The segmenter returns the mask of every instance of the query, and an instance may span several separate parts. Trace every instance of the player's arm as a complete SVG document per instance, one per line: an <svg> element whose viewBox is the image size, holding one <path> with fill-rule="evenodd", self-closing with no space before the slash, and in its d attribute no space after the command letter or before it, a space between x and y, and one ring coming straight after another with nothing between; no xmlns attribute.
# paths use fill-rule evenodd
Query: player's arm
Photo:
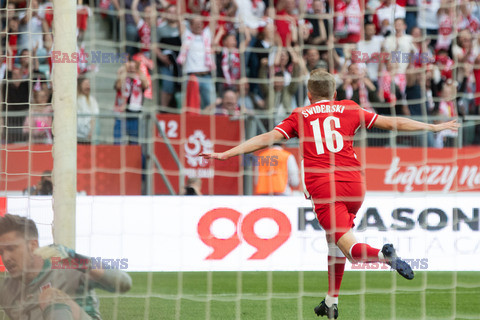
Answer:
<svg viewBox="0 0 480 320"><path fill-rule="evenodd" d="M130 290L132 284L132 280L130 276L125 272L121 270L115 269L102 269L90 269L89 274L90 278L97 283L99 288L111 292L115 292L124 293Z"/></svg>
<svg viewBox="0 0 480 320"><path fill-rule="evenodd" d="M254 152L261 149L268 147L277 142L281 141L286 138L277 130L272 130L272 131L256 136L248 140L233 148L221 153L213 153L209 154L201 153L200 156L202 156L206 159L212 159L225 160L238 155Z"/></svg>
<svg viewBox="0 0 480 320"><path fill-rule="evenodd" d="M378 115L373 125L374 127L385 130L412 131L428 131L437 132L449 129L454 131L458 131L459 125L456 120L454 120L438 124L430 124L413 120L408 118L400 117L391 117Z"/></svg>

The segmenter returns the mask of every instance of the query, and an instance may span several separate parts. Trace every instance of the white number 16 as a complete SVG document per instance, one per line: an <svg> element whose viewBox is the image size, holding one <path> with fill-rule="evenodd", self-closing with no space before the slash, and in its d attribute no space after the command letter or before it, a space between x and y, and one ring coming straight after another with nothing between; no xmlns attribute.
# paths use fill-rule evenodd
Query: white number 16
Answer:
<svg viewBox="0 0 480 320"><path fill-rule="evenodd" d="M342 149L344 145L342 136L339 132L332 129L332 121L335 128L340 128L340 119L333 116L328 116L323 122L323 129L325 138L325 142L328 150L334 153L338 152ZM320 126L319 119L310 122L313 129L313 132L316 149L318 155L325 153ZM334 142L336 142L336 146L335 148Z"/></svg>

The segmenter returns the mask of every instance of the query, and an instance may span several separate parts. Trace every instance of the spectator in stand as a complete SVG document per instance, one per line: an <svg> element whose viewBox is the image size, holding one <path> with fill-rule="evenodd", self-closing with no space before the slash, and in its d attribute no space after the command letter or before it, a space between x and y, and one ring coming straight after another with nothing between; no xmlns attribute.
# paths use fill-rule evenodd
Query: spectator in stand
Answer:
<svg viewBox="0 0 480 320"><path fill-rule="evenodd" d="M365 26L365 39L358 42L356 48L358 53L352 52L352 63L361 62L366 63L368 75L368 77L376 86L378 79L378 70L379 66L378 61L378 55L377 58L377 63L372 59L373 55L377 55L381 52L382 44L384 40L383 36L376 36L375 33L376 31L374 23L366 23ZM365 54L368 58L368 61L364 61L363 57ZM360 59L360 61L355 61L356 59Z"/></svg>
<svg viewBox="0 0 480 320"><path fill-rule="evenodd" d="M445 120L449 120L458 116L458 113L456 109L455 98L456 100L456 84L452 79L448 79L444 84L442 88L441 95L441 100L438 105L438 106L434 112L434 115L442 116L445 117ZM456 138L458 133L450 130L446 130L443 132L439 132L435 134L435 148L442 148L446 145L451 146L454 144L447 142L449 138Z"/></svg>
<svg viewBox="0 0 480 320"><path fill-rule="evenodd" d="M171 105L173 95L175 91L175 82L166 77L177 77L180 75L176 60L179 52L171 47L174 46L179 48L181 44L179 24L177 17L178 14L176 5L169 5L162 14L162 20L157 29L157 41L159 45L156 49L157 60L161 77L161 93L160 100L161 106L166 107Z"/></svg>
<svg viewBox="0 0 480 320"><path fill-rule="evenodd" d="M214 38L214 44L215 46L219 45L222 46L224 45L222 41L224 37L231 34L235 36L235 39L238 35L238 26L236 26L236 18L237 6L234 0L223 0L217 2L217 7L219 7L214 10L218 10L217 27ZM246 41L249 42L249 40Z"/></svg>
<svg viewBox="0 0 480 320"><path fill-rule="evenodd" d="M434 62L434 54L429 46L430 38L426 37L424 39L421 28L416 27L411 28L411 35L413 39L413 45L415 49L415 56L414 61L416 67L421 67L425 64ZM437 50L441 50L442 48L439 47L440 41L437 41ZM447 51L448 49L442 49Z"/></svg>
<svg viewBox="0 0 480 320"><path fill-rule="evenodd" d="M399 63L392 63L389 59L384 62L380 63L379 71L378 90L379 98L387 104L382 107L376 108L377 113L383 115L390 115L394 116L409 115L409 108L405 105L403 100L404 96L400 87L402 85L406 85L406 78L405 73L401 74L397 71Z"/></svg>
<svg viewBox="0 0 480 320"><path fill-rule="evenodd" d="M476 84L475 97L473 106L470 107L469 113L475 115L480 115L480 54L475 61L475 67L473 68L473 72L476 80ZM480 145L480 126L478 123L475 127L475 131L474 135L473 144L475 144Z"/></svg>
<svg viewBox="0 0 480 320"><path fill-rule="evenodd" d="M429 78L425 76L425 71L427 68L427 64L423 64L422 68L417 68L415 61L411 61L407 69L406 77L407 81L406 90L406 94L405 94L410 116L417 117L413 120L419 120L421 116L423 120L429 113L429 102L422 98L422 87L425 81L429 81ZM427 140L427 147L434 147L434 134L431 132L426 132ZM411 139L414 145L420 146L424 143L420 136L412 136ZM433 98L431 101L433 105Z"/></svg>
<svg viewBox="0 0 480 320"><path fill-rule="evenodd" d="M344 75L343 84L337 88L337 100L352 100L364 108L370 111L374 110L371 105L371 103L379 103L380 100L377 94L377 88L369 78L366 73L366 67L362 64L352 63L347 68L348 72Z"/></svg>
<svg viewBox="0 0 480 320"><path fill-rule="evenodd" d="M36 57L37 49L35 46L32 51L30 56L30 51L27 49L23 49L20 53L18 60L19 60L19 66L23 79L40 80L46 80L45 75L39 71L39 59ZM32 70L30 70L30 64L33 63Z"/></svg>
<svg viewBox="0 0 480 320"><path fill-rule="evenodd" d="M99 109L98 104L95 98L91 95L90 80L81 76L77 81L77 114L78 112L77 121L77 139L79 143L87 144L92 142L96 129L96 117L99 113Z"/></svg>
<svg viewBox="0 0 480 320"><path fill-rule="evenodd" d="M26 49L31 50L37 47L39 56L45 56L47 52L45 51L44 46L43 40L44 38L43 34L50 31L50 29L47 22L38 15L39 6L37 0L29 0L31 1L28 9L21 12L19 16L20 22L19 29L18 46L19 50Z"/></svg>
<svg viewBox="0 0 480 320"><path fill-rule="evenodd" d="M453 77L454 61L451 59L446 50L441 49L437 51L435 58L435 63L439 70L440 70L441 80L445 81L449 79L453 79Z"/></svg>
<svg viewBox="0 0 480 320"><path fill-rule="evenodd" d="M121 8L120 4L120 0L99 0L99 7L102 11L101 14L103 18L106 18L109 24L111 37L113 41L118 41L119 39L120 26L119 19L119 15Z"/></svg>
<svg viewBox="0 0 480 320"><path fill-rule="evenodd" d="M132 14L128 13L133 11L133 4L132 6L134 0L123 0L125 4L125 9L128 14L125 14L126 42L127 40L126 52L131 56L132 56L139 51L137 46L131 46L140 40L138 36L139 35L138 26L134 19ZM151 5L151 0L140 0L136 8L137 12L144 12L145 8Z"/></svg>
<svg viewBox="0 0 480 320"><path fill-rule="evenodd" d="M46 170L42 172L42 176L37 184L26 189L23 192L24 195L30 194L31 195L52 195L53 193L52 172L51 170Z"/></svg>
<svg viewBox="0 0 480 320"><path fill-rule="evenodd" d="M6 10L6 14L2 15L0 19L1 25L2 30L5 31L8 27L8 22L13 19L19 20L18 19L16 12L16 4L10 1L9 0L8 4L3 1L1 3L1 8L5 8ZM5 36L7 35L3 35L1 36Z"/></svg>
<svg viewBox="0 0 480 320"><path fill-rule="evenodd" d="M305 71L303 75L303 80L302 85L297 94L297 101L301 102L303 106L310 105L310 102L307 96L307 87L308 81L310 77L310 72L315 69L323 69L328 72L328 66L326 62L320 59L320 52L316 49L311 48L304 51Z"/></svg>
<svg viewBox="0 0 480 320"><path fill-rule="evenodd" d="M26 140L32 143L49 144L53 143L52 127L53 117L52 115L53 109L50 103L48 103L49 95L46 91L41 90L39 91L35 91L33 95L34 99L33 103L30 108L30 115L26 117L23 126L23 132Z"/></svg>
<svg viewBox="0 0 480 320"><path fill-rule="evenodd" d="M262 18L264 15L265 11L267 8L267 4L265 1L261 0L251 0L252 9L251 10L252 14L258 19L262 19Z"/></svg>
<svg viewBox="0 0 480 320"><path fill-rule="evenodd" d="M257 35L258 29L263 23L262 19L264 15L266 7L266 3L262 0L248 0L244 1L236 1L237 9L237 16L240 22L248 28L249 34L253 37Z"/></svg>
<svg viewBox="0 0 480 320"><path fill-rule="evenodd" d="M474 41L471 31L468 29L463 29L458 33L458 37L457 44L454 44L452 48L453 61L457 61L457 63L461 65L467 63L473 65L477 56L480 54L480 48L477 41ZM457 81L461 83L464 77L463 70L459 69L457 73Z"/></svg>
<svg viewBox="0 0 480 320"><path fill-rule="evenodd" d="M264 80L260 86L266 101L266 110L269 115L273 116L273 123L269 123L267 130L277 124L284 119L286 115L292 112L296 107L295 95L299 86L299 77L301 73L300 60L301 60L292 49L288 49L292 53L292 74L278 67L276 72L274 68L270 69L273 73L273 81L269 81L273 84L272 88L267 82L269 69L267 57L262 59L259 73L260 79ZM284 64L283 60L288 60L283 52L280 64Z"/></svg>
<svg viewBox="0 0 480 320"><path fill-rule="evenodd" d="M401 95L403 96L405 92L406 82L406 76L405 74L411 57L416 53L416 49L413 44L413 39L411 35L405 34L406 26L404 19L395 19L395 34L392 34L386 38L383 44L383 47L386 52L390 54L391 64L395 64L395 68L392 69L396 72L393 76L395 77L395 82L400 90ZM409 59L404 60L404 55L408 55Z"/></svg>
<svg viewBox="0 0 480 320"><path fill-rule="evenodd" d="M214 23L210 23L210 26L205 27L202 19L197 16L190 21L189 28L186 27L183 21L179 21L180 31L182 38L182 46L177 61L183 68L184 74L197 76L199 85L199 92L201 100L201 108L204 109L214 101L215 93L215 89L212 77L212 72L215 68L215 61L213 56L212 43L212 36L214 28Z"/></svg>
<svg viewBox="0 0 480 320"><path fill-rule="evenodd" d="M472 34L478 34L480 31L480 20L476 16L472 15L472 11L473 1L471 2L467 0L460 0L459 7L460 8L458 17L457 18L457 30L459 31L464 29L468 29ZM475 4L478 6L478 3Z"/></svg>
<svg viewBox="0 0 480 320"><path fill-rule="evenodd" d="M258 94L252 90L250 90L250 86L249 82L247 78L240 79L238 104L242 110L243 110L247 113L254 113L253 110L263 110L265 107L265 100Z"/></svg>
<svg viewBox="0 0 480 320"><path fill-rule="evenodd" d="M312 25L312 31L309 37L306 42L307 44L316 45L325 45L327 41L328 37L328 19L321 17L326 14L325 6L323 0L314 0L312 4L312 9L313 11L310 18L308 18L308 22Z"/></svg>
<svg viewBox="0 0 480 320"><path fill-rule="evenodd" d="M447 1L443 0L441 6L438 10L437 15L439 28L438 33L438 38L436 42L435 49L437 50L441 49L450 50L453 38L454 27L453 23L455 18L452 8Z"/></svg>
<svg viewBox="0 0 480 320"><path fill-rule="evenodd" d="M309 73L313 70L318 68L322 68L327 69L326 66L326 62L320 59L320 54L318 50L316 49L310 48L305 50L304 59L306 63L305 65L308 72Z"/></svg>
<svg viewBox="0 0 480 320"><path fill-rule="evenodd" d="M417 1L419 0L406 0L406 9L405 20L407 27L407 33L410 34L412 29L413 28L417 26L417 22L418 6Z"/></svg>
<svg viewBox="0 0 480 320"><path fill-rule="evenodd" d="M363 24L363 11L359 4L359 0L339 0L335 2L335 6L334 35L336 40L341 44L354 44L360 41L361 35L361 27Z"/></svg>
<svg viewBox="0 0 480 320"><path fill-rule="evenodd" d="M186 4L187 2L186 12L204 16L208 16L209 14L210 9L211 5L210 0L185 0Z"/></svg>
<svg viewBox="0 0 480 320"><path fill-rule="evenodd" d="M427 110L422 100L422 89L421 87L424 76L424 69L415 67L415 63L416 62L412 61L407 68L406 79L407 79L406 88L406 100L408 104L409 112L411 116L427 116Z"/></svg>
<svg viewBox="0 0 480 320"><path fill-rule="evenodd" d="M234 34L227 34L222 41L223 45L221 53L220 67L224 80L223 86L220 91L221 93L225 87L238 86L238 82L241 77L241 64L240 53L243 53L245 49L244 41L241 42L240 49L238 47L236 37Z"/></svg>
<svg viewBox="0 0 480 320"><path fill-rule="evenodd" d="M480 105L480 54L475 61L475 65L465 62L459 66L458 71L459 76L463 76L463 79L458 77L456 78L461 80L458 88L457 99L457 107L459 115L463 116L471 114L475 115L479 115Z"/></svg>
<svg viewBox="0 0 480 320"><path fill-rule="evenodd" d="M238 104L238 97L237 93L233 90L232 89L228 89L224 91L224 92L220 103L215 106L215 115L234 116L239 116L241 112L240 108Z"/></svg>
<svg viewBox="0 0 480 320"><path fill-rule="evenodd" d="M434 48L436 41L435 36L438 34L439 24L438 12L440 8L441 0L418 0L417 26L423 30L425 29L427 36L431 36L431 44Z"/></svg>
<svg viewBox="0 0 480 320"><path fill-rule="evenodd" d="M132 16L137 28L138 36L140 43L139 53L140 52L148 58L152 57L151 56L151 44L152 40L151 35L151 31L152 27L155 27L156 21L156 17L153 5L147 5L143 7L143 12L145 19L141 18L140 13L138 9L140 0L133 0L131 5L132 9Z"/></svg>
<svg viewBox="0 0 480 320"><path fill-rule="evenodd" d="M373 22L376 26L377 34L379 33L384 36L388 36L393 30L394 21L397 19L405 19L406 15L406 11L404 7L395 2L395 0L382 0L381 5L377 8L373 17Z"/></svg>
<svg viewBox="0 0 480 320"><path fill-rule="evenodd" d="M84 36L88 26L88 19L91 14L91 12L89 6L83 4L84 0L78 0L77 9L77 40L80 44L81 43L83 42Z"/></svg>
<svg viewBox="0 0 480 320"><path fill-rule="evenodd" d="M256 169L255 182L256 185L255 194L260 195L280 195L287 196L293 194L292 188L296 188L300 185L299 170L295 156L291 153L283 148L281 144L277 143L270 148L264 150L258 155L259 159L258 164L255 168ZM268 161L261 161L265 159Z"/></svg>
<svg viewBox="0 0 480 320"><path fill-rule="evenodd" d="M30 94L29 81L24 80L20 69L14 67L12 71L7 73L6 81L3 82L2 89L1 91L3 96L2 103L2 111L5 115L1 117L1 127L3 130L2 139L6 143L12 143L25 141L22 128L25 120L25 115L8 115L9 112L16 112L27 111L29 108L29 100ZM5 125L9 130L4 129Z"/></svg>
<svg viewBox="0 0 480 320"><path fill-rule="evenodd" d="M144 73L141 71L139 62L130 60L125 65L121 67L117 73L117 79L114 87L117 92L115 104L115 113L120 114L126 112L127 115L132 115L129 117L120 117L115 120L114 133L115 143L119 144L123 139L124 134L130 144L138 144L139 134L139 117L141 113L144 100L144 92L148 87L148 82Z"/></svg>
<svg viewBox="0 0 480 320"><path fill-rule="evenodd" d="M432 63L426 65L425 80L425 93L427 112L428 115L432 115L434 111L435 107L435 101L434 99L438 98L442 83L443 83L441 79L440 72L437 67Z"/></svg>
<svg viewBox="0 0 480 320"><path fill-rule="evenodd" d="M297 8L294 0L278 0L276 8L277 9L275 21L276 30L278 33L282 41L282 46L286 47L298 43L298 25Z"/></svg>
<svg viewBox="0 0 480 320"><path fill-rule="evenodd" d="M17 17L13 16L11 17L7 17L7 21L8 25L6 27L5 33L1 33L2 40L2 44L3 48L7 48L8 52L9 50L9 55L13 57L17 56L18 48L17 44L18 44L19 19ZM8 32L8 43L6 42L7 34ZM10 13L7 14L10 15Z"/></svg>
<svg viewBox="0 0 480 320"><path fill-rule="evenodd" d="M272 65L274 60L276 47L281 44L281 40L279 36L276 32L275 27L273 21L267 21L265 26L259 29L259 32L253 46L254 51L249 55L248 65L249 73L249 78L253 81L251 88L256 94L260 94L260 89L258 85L255 81L259 78L260 61L265 57Z"/></svg>

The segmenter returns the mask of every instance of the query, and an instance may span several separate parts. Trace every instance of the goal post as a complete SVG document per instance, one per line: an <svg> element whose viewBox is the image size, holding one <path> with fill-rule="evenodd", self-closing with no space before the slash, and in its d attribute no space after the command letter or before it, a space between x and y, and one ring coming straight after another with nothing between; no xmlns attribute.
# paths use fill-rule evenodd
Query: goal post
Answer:
<svg viewBox="0 0 480 320"><path fill-rule="evenodd" d="M53 66L53 108L54 112L53 127L54 140L53 147L53 206L54 213L53 234L55 244L65 245L71 248L75 248L75 222L77 179L77 109L76 102L77 90L76 86L77 72L77 63L58 63ZM54 50L70 55L76 51L76 29L77 13L75 0L53 0L53 7L54 15L53 22Z"/></svg>

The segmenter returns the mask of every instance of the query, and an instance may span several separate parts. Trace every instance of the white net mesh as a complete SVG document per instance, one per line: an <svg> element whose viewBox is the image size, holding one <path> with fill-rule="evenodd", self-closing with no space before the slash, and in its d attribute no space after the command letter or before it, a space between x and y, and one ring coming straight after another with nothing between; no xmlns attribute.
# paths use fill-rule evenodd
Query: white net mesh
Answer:
<svg viewBox="0 0 480 320"><path fill-rule="evenodd" d="M176 1L121 0L79 1L77 8L77 56L53 47L52 24L54 18L51 1L1 1L2 143L0 153L0 211L31 218L38 226L40 247L52 244L52 142L61 134L52 129L53 120L63 120L52 111L52 67L69 64L78 70L77 93L77 156L76 253L87 256L93 270L121 271L105 281L113 293L96 289L101 303L99 310L103 319L307 319L328 291L328 246L310 202L303 197L299 139L288 140L281 153L261 153L219 161L206 161L198 154L225 151L245 140L272 129L296 107L308 106L307 83L311 69L322 68L336 75L338 100L352 100L376 114L406 117L435 124L457 117L463 126L457 133L398 132L375 129L358 131L353 145L365 171L367 194L354 222L356 239L377 248L391 242L417 273L413 281L405 281L383 263L347 263L339 298L340 319L477 319L480 311L477 301L480 285L478 272L480 163L478 35L480 31L480 11L476 1L289 1ZM11 287L1 287L2 318L37 308L24 318L38 319L39 300L8 300L16 291ZM82 272L78 264L83 257L56 249L49 272ZM2 271L2 278L11 279L21 262L30 260L9 255L8 241L1 231L0 253L11 274ZM95 306L85 293L67 292L79 307L95 319ZM333 126L328 133L320 126L324 153L338 147ZM24 268L17 283L20 289L36 273ZM34 298L55 282L42 279ZM286 165L284 172L275 171L280 158ZM274 175L288 175L288 180L264 178ZM58 30L54 39L73 36ZM176 194L203 194L202 198L182 196ZM131 288L124 272L133 279Z"/></svg>

